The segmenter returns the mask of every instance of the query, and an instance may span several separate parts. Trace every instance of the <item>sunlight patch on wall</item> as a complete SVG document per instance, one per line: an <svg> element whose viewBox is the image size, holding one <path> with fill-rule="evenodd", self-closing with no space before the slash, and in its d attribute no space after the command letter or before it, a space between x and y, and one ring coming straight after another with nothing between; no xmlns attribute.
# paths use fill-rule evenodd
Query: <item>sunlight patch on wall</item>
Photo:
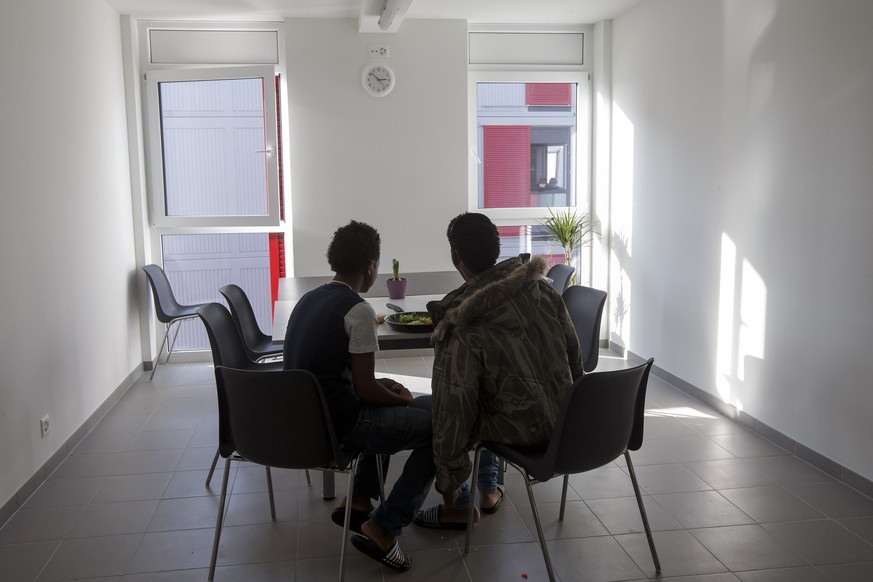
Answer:
<svg viewBox="0 0 873 582"><path fill-rule="evenodd" d="M764 280L748 259L742 259L738 268L737 247L727 234L722 233L722 242L716 364L716 388L722 400L736 407L738 411L744 410L740 396L749 379L747 365L754 360L763 360L765 355L767 290Z"/></svg>
<svg viewBox="0 0 873 582"><path fill-rule="evenodd" d="M612 198L611 254L614 267L611 287L614 291L611 303L611 311L613 338L625 347L630 346L630 313L632 282L632 250L634 179L634 127L629 118L617 104L613 104Z"/></svg>

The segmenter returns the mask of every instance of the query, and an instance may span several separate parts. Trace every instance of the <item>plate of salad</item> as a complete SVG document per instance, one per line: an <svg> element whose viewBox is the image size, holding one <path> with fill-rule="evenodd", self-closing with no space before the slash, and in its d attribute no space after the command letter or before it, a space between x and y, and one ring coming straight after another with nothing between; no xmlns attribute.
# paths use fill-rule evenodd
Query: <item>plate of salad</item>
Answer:
<svg viewBox="0 0 873 582"><path fill-rule="evenodd" d="M429 333L433 331L434 327L431 317L427 312L402 312L392 314L385 317L385 321L391 329L402 332L417 333Z"/></svg>

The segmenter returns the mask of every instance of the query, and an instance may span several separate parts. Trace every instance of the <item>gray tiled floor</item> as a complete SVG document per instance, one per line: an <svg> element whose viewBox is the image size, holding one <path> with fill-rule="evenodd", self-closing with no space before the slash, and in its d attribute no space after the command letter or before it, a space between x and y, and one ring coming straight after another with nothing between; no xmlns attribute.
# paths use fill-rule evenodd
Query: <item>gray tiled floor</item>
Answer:
<svg viewBox="0 0 873 582"><path fill-rule="evenodd" d="M139 381L17 513L0 530L0 581L13 582L88 580L139 582L206 580L221 478L220 468L209 489L203 485L216 444L216 412L212 367L206 364L171 364L158 370L154 382ZM645 445L633 456L663 568L662 580L693 582L846 582L873 580L873 502L653 376L650 380ZM341 535L328 517L335 504L321 499L321 475L315 471L308 486L302 472L273 470L278 519L270 520L264 473L260 467L239 467L230 476L232 490L215 579L231 581L316 581L336 579ZM571 477L565 520L557 521L561 489L559 479L534 487L553 563L562 581L641 581L655 578L653 566L624 462L619 461L596 471ZM463 533L408 528L400 542L415 562L403 581L460 581L545 580L546 574L522 480L511 470L506 476L508 499L499 513L485 517L476 528L470 556L462 557ZM380 374L392 374L415 391L429 392L428 357L379 359ZM398 576L351 549L347 581L391 581ZM603 351L600 369L622 368L626 363ZM343 496L343 479L337 480L337 494ZM394 462L389 477L396 474L401 463Z"/></svg>

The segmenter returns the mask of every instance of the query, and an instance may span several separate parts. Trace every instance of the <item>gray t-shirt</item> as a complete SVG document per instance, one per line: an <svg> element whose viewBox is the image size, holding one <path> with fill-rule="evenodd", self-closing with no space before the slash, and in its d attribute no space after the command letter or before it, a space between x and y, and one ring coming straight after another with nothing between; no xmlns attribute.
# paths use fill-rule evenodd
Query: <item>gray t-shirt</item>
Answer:
<svg viewBox="0 0 873 582"><path fill-rule="evenodd" d="M349 338L348 352L352 354L364 354L378 351L377 327L374 308L368 303L364 301L357 304L348 311L344 319L344 325Z"/></svg>

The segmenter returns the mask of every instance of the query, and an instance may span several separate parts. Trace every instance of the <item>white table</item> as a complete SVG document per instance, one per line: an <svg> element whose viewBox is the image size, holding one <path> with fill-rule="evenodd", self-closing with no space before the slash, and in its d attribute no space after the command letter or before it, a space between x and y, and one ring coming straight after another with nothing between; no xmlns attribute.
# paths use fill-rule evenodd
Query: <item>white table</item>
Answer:
<svg viewBox="0 0 873 582"><path fill-rule="evenodd" d="M430 347L430 333L412 333L394 330L385 323L381 323L377 327L379 346L381 350L394 349L418 349ZM428 295L410 295L403 299L390 299L386 297L366 297L365 299L374 309L377 315L383 314L388 315L394 312L385 305L391 303L400 307L406 311L426 311L426 304L430 301L443 299L444 294L430 294ZM298 300L284 299L276 300L274 311L273 343L283 343L286 332L288 320Z"/></svg>

